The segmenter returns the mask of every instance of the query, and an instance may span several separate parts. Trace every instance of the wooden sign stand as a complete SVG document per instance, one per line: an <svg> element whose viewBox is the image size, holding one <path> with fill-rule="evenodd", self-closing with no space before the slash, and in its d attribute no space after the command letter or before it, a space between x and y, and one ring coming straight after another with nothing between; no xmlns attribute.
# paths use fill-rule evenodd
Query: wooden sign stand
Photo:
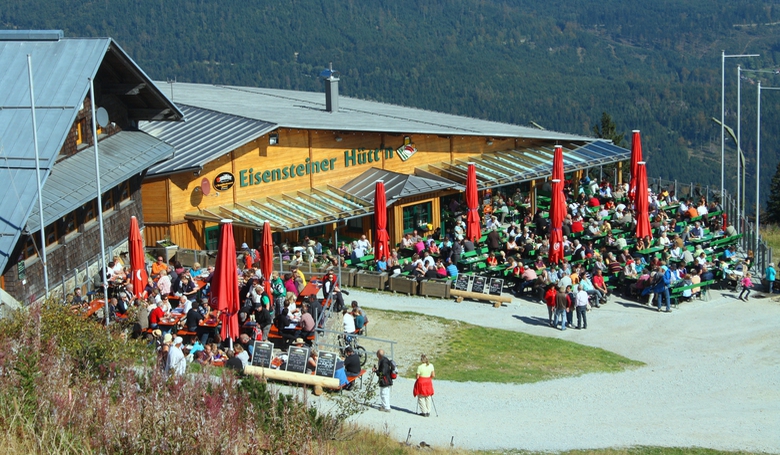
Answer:
<svg viewBox="0 0 780 455"><path fill-rule="evenodd" d="M511 297L500 295L493 295L485 293L478 293L453 289L450 290L450 295L456 297L456 302L461 302L465 298L477 300L489 301L495 308L499 308L502 303L511 303Z"/></svg>

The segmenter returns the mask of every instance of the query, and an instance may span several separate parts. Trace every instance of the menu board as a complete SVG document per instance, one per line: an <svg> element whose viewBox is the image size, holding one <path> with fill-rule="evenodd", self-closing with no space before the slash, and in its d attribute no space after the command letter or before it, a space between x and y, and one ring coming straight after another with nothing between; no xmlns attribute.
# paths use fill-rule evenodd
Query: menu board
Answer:
<svg viewBox="0 0 780 455"><path fill-rule="evenodd" d="M273 357L273 344L269 342L255 341L253 349L253 353L251 361L252 365L266 368L270 368L270 364Z"/></svg>
<svg viewBox="0 0 780 455"><path fill-rule="evenodd" d="M468 291L469 285L471 281L472 276L468 275L464 275L460 274L462 275L458 275L454 284L455 289L462 291Z"/></svg>
<svg viewBox="0 0 780 455"><path fill-rule="evenodd" d="M487 277L478 276L474 276L472 284L471 292L476 293L484 293L486 289L487 281Z"/></svg>
<svg viewBox="0 0 780 455"><path fill-rule="evenodd" d="M316 369L315 374L319 376L330 377L334 377L335 372L336 368L336 364L338 360L337 354L330 352L323 352L321 351L318 356Z"/></svg>
<svg viewBox="0 0 780 455"><path fill-rule="evenodd" d="M288 358L286 364L286 371L290 372L305 373L307 364L309 357L309 348L291 346L288 350Z"/></svg>
<svg viewBox="0 0 780 455"><path fill-rule="evenodd" d="M492 278L490 282L489 290L489 294L492 295L500 296L502 294L503 288L503 279L497 278Z"/></svg>

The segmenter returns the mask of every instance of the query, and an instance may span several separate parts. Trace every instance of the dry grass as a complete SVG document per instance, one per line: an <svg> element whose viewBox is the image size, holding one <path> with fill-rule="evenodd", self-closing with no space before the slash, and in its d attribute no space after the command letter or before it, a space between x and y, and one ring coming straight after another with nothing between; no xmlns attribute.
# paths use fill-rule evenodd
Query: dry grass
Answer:
<svg viewBox="0 0 780 455"><path fill-rule="evenodd" d="M761 229L761 235L767 243L772 249L776 249L780 252L780 226L774 225L767 225Z"/></svg>

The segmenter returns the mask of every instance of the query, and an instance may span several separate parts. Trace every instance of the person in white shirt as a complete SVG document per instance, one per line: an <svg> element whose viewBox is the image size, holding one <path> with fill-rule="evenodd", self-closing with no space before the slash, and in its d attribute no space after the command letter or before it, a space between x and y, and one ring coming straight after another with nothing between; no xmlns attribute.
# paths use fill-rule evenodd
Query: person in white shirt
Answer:
<svg viewBox="0 0 780 455"><path fill-rule="evenodd" d="M185 373L186 369L186 360L181 348L183 341L182 337L176 337L173 342L173 344L170 348L168 354L165 370L166 374L182 377Z"/></svg>
<svg viewBox="0 0 780 455"><path fill-rule="evenodd" d="M703 216L708 214L708 209L705 203L704 204L703 200L697 208L697 212L699 216Z"/></svg>
<svg viewBox="0 0 780 455"><path fill-rule="evenodd" d="M658 240L658 244L661 246L666 246L670 244L670 240L667 235L666 232L663 232L659 238Z"/></svg>
<svg viewBox="0 0 780 455"><path fill-rule="evenodd" d="M362 235L360 239L357 242L358 247L362 249L363 253L360 257L365 254L371 251L371 244L367 241L366 235Z"/></svg>
<svg viewBox="0 0 780 455"><path fill-rule="evenodd" d="M356 331L354 317L346 308L342 310L343 318L343 331L348 334L352 334Z"/></svg>
<svg viewBox="0 0 780 455"><path fill-rule="evenodd" d="M579 284L576 296L575 306L577 315L577 324L576 329L587 329L587 320L586 316L589 297L582 284Z"/></svg>

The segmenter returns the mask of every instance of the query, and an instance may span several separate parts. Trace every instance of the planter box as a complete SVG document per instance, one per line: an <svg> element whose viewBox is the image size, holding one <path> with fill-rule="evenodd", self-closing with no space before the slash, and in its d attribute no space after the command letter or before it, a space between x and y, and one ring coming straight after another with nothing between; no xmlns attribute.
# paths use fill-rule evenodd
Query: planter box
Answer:
<svg viewBox="0 0 780 455"><path fill-rule="evenodd" d="M450 298L450 290L451 286L450 281L444 280L425 280L419 283L419 294L426 297L430 296L448 299Z"/></svg>
<svg viewBox="0 0 780 455"><path fill-rule="evenodd" d="M342 267L341 272L342 286L351 287L355 286L357 272L359 271L355 268L348 268Z"/></svg>
<svg viewBox="0 0 780 455"><path fill-rule="evenodd" d="M161 254L164 258L167 264L171 258L177 253L179 247L176 245L167 246L163 246L164 241L157 241L158 248L162 250Z"/></svg>
<svg viewBox="0 0 780 455"><path fill-rule="evenodd" d="M365 288L384 290L387 279L387 273L381 272L359 271L355 276L355 286Z"/></svg>
<svg viewBox="0 0 780 455"><path fill-rule="evenodd" d="M403 293L410 295L416 294L417 288L417 283L416 279L410 279L403 276L397 277L391 277L389 281L389 289L394 292L398 292Z"/></svg>

